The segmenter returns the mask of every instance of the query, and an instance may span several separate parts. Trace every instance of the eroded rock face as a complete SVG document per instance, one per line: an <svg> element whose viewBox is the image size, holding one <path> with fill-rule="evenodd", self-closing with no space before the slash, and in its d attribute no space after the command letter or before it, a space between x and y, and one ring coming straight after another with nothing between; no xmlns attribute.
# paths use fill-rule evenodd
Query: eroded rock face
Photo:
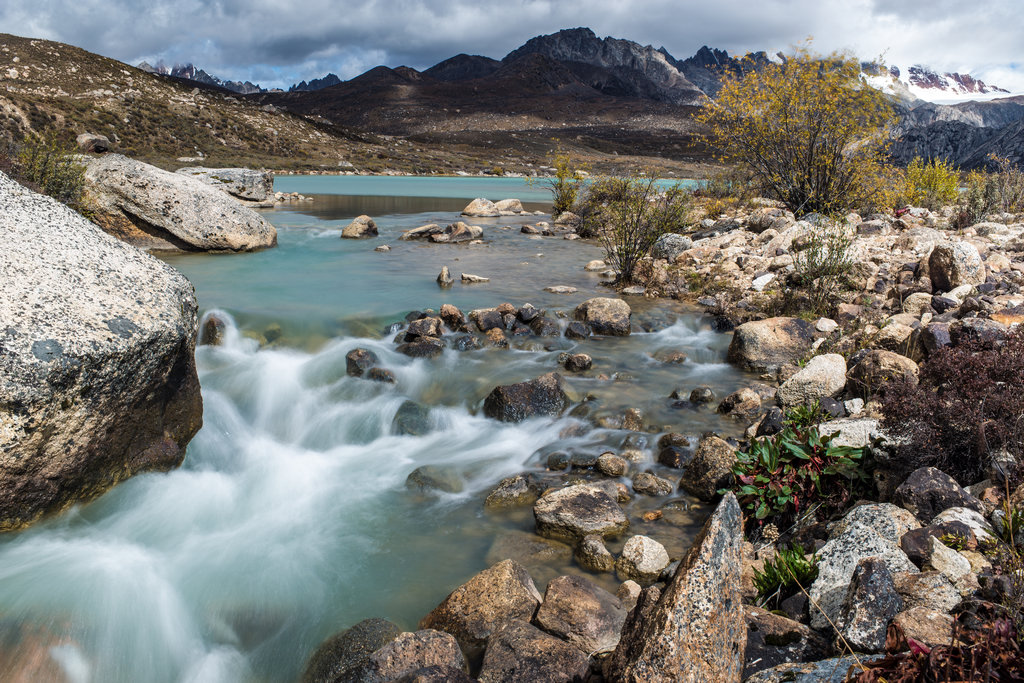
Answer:
<svg viewBox="0 0 1024 683"><path fill-rule="evenodd" d="M815 338L815 328L810 322L796 318L777 317L764 320L745 323L736 328L728 352L728 361L746 369L758 372L776 371L782 364L795 362L808 353Z"/></svg>
<svg viewBox="0 0 1024 683"><path fill-rule="evenodd" d="M630 683L740 681L743 670L747 633L742 596L741 561L743 538L740 508L733 494L728 493L707 522L660 598L654 588L645 589L624 628L621 641L605 667L605 679Z"/></svg>
<svg viewBox="0 0 1024 683"><path fill-rule="evenodd" d="M454 591L420 622L419 628L441 630L454 636L466 653L479 652L493 631L506 621L512 619L531 620L541 602L541 596L526 569L513 560L505 560L479 573Z"/></svg>
<svg viewBox="0 0 1024 683"><path fill-rule="evenodd" d="M569 404L568 397L562 388L562 377L556 373L548 373L534 380L496 387L485 399L483 409L485 416L504 422L520 422L530 417L539 416L556 416L561 414Z"/></svg>
<svg viewBox="0 0 1024 683"><path fill-rule="evenodd" d="M277 241L276 229L252 209L243 206L225 193L193 177L169 172L119 154L109 154L89 159L86 165L86 195L95 208L100 225L110 234L143 249L178 251L248 251L275 246Z"/></svg>
<svg viewBox="0 0 1024 683"><path fill-rule="evenodd" d="M266 202L268 198L273 199L274 193L273 187L274 179L272 173L245 168L222 168L188 167L179 169L175 173L192 177L200 180L239 199L255 202Z"/></svg>
<svg viewBox="0 0 1024 683"><path fill-rule="evenodd" d="M575 319L588 323L593 332L597 334L615 336L626 336L630 334L630 323L631 309L624 300L602 297L586 300L575 309Z"/></svg>
<svg viewBox="0 0 1024 683"><path fill-rule="evenodd" d="M78 501L90 499L140 471L172 469L180 464L187 444L202 424L202 403L193 359L198 325L196 302L191 284L173 268L103 233L99 228L56 201L33 193L0 173L0 282L4 283L0 300L0 457L0 530L16 529Z"/></svg>

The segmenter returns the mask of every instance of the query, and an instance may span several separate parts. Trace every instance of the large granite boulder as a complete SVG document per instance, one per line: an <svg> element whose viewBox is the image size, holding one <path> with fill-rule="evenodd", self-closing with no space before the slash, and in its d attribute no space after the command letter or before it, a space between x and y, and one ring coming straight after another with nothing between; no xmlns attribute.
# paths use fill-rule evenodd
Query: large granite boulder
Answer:
<svg viewBox="0 0 1024 683"><path fill-rule="evenodd" d="M111 237L78 214L54 200L32 192L0 173L0 322L0 531L22 527L47 514L96 496L137 472L177 468L183 460L186 445L202 423L202 404L194 361L198 321L193 287L180 273L158 260Z"/></svg>
<svg viewBox="0 0 1024 683"><path fill-rule="evenodd" d="M847 367L845 358L838 354L823 354L813 358L800 370L782 384L777 393L777 399L782 406L787 407L805 404L810 404L823 398L838 396L845 387Z"/></svg>
<svg viewBox="0 0 1024 683"><path fill-rule="evenodd" d="M556 373L548 373L534 380L496 387L486 398L483 405L483 411L486 416L504 422L520 422L528 418L538 416L559 416L569 404L569 399L562 387L562 377Z"/></svg>
<svg viewBox="0 0 1024 683"><path fill-rule="evenodd" d="M623 300L603 297L596 297L583 302L575 310L575 319L589 324L594 333L602 335L619 336L626 336L630 334L630 322L631 310L628 304Z"/></svg>
<svg viewBox="0 0 1024 683"><path fill-rule="evenodd" d="M676 233L667 233L660 236L652 247L651 252L652 257L658 259L666 259L672 264L678 255L694 246L691 237Z"/></svg>
<svg viewBox="0 0 1024 683"><path fill-rule="evenodd" d="M742 516L735 496L729 492L709 519L663 593L658 597L657 587L646 588L624 627L619 645L605 666L605 679L624 683L739 682L743 673L747 628L742 599Z"/></svg>
<svg viewBox="0 0 1024 683"><path fill-rule="evenodd" d="M928 271L934 292L948 292L963 285L976 285L985 282L987 272L976 246L964 241L941 243L935 246L928 257Z"/></svg>
<svg viewBox="0 0 1024 683"><path fill-rule="evenodd" d="M276 246L277 236L275 228L252 209L244 206L223 192L194 177L170 172L118 154L109 154L89 159L86 164L85 181L86 196L104 230L133 245L145 249L177 251L247 251Z"/></svg>
<svg viewBox="0 0 1024 683"><path fill-rule="evenodd" d="M243 168L222 168L188 167L179 169L175 172L200 180L240 200L263 203L274 199L274 178L272 172Z"/></svg>
<svg viewBox="0 0 1024 683"><path fill-rule="evenodd" d="M430 629L425 629L414 632L401 634L374 652L356 669L347 676L337 680L349 683L388 683L401 677L431 666L443 667L461 672L467 668L465 658L456 641L450 634Z"/></svg>
<svg viewBox="0 0 1024 683"><path fill-rule="evenodd" d="M815 339L815 329L813 323L797 318L778 317L741 324L735 329L727 356L729 361L745 369L757 372L775 371L784 364L797 362L809 352Z"/></svg>
<svg viewBox="0 0 1024 683"><path fill-rule="evenodd" d="M462 215L470 217L497 217L501 215L500 209L491 201L485 198L476 198L462 210Z"/></svg>
<svg viewBox="0 0 1024 683"><path fill-rule="evenodd" d="M526 569L513 560L504 560L474 576L450 594L420 622L419 628L440 630L452 634L467 654L479 653L493 631L506 621L512 619L530 621L541 603L541 596Z"/></svg>

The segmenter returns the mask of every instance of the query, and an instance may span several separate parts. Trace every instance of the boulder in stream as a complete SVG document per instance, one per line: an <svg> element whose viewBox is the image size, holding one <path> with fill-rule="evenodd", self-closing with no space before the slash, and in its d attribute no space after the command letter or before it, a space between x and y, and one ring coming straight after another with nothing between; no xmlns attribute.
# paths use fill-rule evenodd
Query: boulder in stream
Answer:
<svg viewBox="0 0 1024 683"><path fill-rule="evenodd" d="M483 409L485 416L504 422L520 422L530 417L541 416L556 416L561 414L569 404L569 399L562 387L562 377L556 373L548 373L534 380L496 387L485 399Z"/></svg>
<svg viewBox="0 0 1024 683"><path fill-rule="evenodd" d="M202 424L202 403L194 360L198 324L196 301L191 284L172 267L110 236L66 206L26 189L0 172L0 281L4 282L0 305L0 518L0 531L20 528L47 514L96 496L139 471L175 469L183 460L186 445Z"/></svg>

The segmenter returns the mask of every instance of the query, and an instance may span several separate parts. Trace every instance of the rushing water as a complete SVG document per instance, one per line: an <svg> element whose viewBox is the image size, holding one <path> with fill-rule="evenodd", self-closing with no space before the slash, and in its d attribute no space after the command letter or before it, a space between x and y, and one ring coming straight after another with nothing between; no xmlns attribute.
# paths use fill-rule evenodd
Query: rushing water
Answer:
<svg viewBox="0 0 1024 683"><path fill-rule="evenodd" d="M369 616L384 616L409 629L456 585L501 556L495 547L533 528L530 512L485 513L481 500L500 478L527 470L542 472L548 455L556 450L583 457L638 444L648 453L661 431L736 430L709 410L690 410L667 398L671 392L709 383L722 396L744 380L723 362L728 337L715 333L695 312L670 303L630 298L639 332L629 337L583 341L518 339L509 350L448 351L433 361L399 355L384 327L410 311L452 303L463 309L530 302L553 313L609 291L581 266L601 253L596 245L553 238L533 239L518 231L531 218L473 220L485 228L485 245L427 245L396 240L400 230L430 222L450 222L473 195L515 195L503 185L455 187L462 179L371 179L391 193L372 195L364 178L285 178L281 188L316 194L315 201L265 212L279 230L279 248L253 254L168 256L195 284L200 306L232 321L223 345L196 352L204 400L204 427L189 446L185 464L174 472L137 476L98 500L0 541L0 622L6 641L21 639L19 663L42 650L76 682L293 681L314 647L328 635ZM479 415L481 401L495 385L531 378L555 369L560 350L583 350L595 358L592 372L565 378L573 400L585 401L589 414L503 425ZM682 495L663 499L637 498L628 508L634 532L654 536L676 557L685 550L707 509ZM356 346L372 349L398 380L391 386L345 376L345 354ZM408 473L423 465L440 466L460 484L461 492L436 494L406 488ZM395 436L391 420L406 399L428 407L428 434ZM620 415L627 408L641 408L652 433L592 428L592 420ZM374 240L340 240L340 229L359 212L374 215L382 235ZM491 282L439 290L433 279L444 263L454 271L487 275ZM567 557L528 564L541 589L550 578L577 569ZM668 366L653 357L664 351L684 351L688 361ZM575 295L548 294L542 288L554 284L578 287ZM653 508L664 509L664 519L646 523L639 515ZM614 589L613 576L591 577ZM386 242L391 252L372 251Z"/></svg>

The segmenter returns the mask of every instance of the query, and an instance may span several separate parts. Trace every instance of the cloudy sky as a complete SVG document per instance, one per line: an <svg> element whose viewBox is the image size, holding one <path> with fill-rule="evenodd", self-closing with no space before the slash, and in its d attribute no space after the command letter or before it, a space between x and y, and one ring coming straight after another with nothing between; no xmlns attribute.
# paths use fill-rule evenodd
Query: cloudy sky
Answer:
<svg viewBox="0 0 1024 683"><path fill-rule="evenodd" d="M1015 92L1024 92L1024 2L1020 0L563 0L307 0L301 3L261 0L3 0L0 4L0 32L58 40L136 65L140 61L191 62L224 79L256 81L266 87L282 87L333 72L346 79L377 65L425 67L461 52L500 58L532 36L577 26L588 26L601 36L609 35L664 47L683 59L705 44L739 54L752 50L779 51L812 36L816 50L850 49L863 58L883 55L888 63L904 67L920 62L944 71L967 72Z"/></svg>

